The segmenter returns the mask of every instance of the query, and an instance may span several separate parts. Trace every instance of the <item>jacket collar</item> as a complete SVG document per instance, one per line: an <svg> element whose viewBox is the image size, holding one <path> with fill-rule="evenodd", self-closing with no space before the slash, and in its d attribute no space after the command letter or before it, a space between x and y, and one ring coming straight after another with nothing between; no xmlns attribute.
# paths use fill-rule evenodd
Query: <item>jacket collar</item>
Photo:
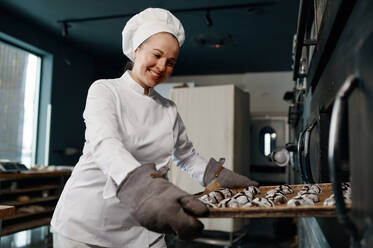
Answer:
<svg viewBox="0 0 373 248"><path fill-rule="evenodd" d="M129 72L129 70L127 70L123 75L122 77L127 85L133 90L138 93L144 95L144 88L138 83L134 80ZM154 94L154 89L152 88L149 89L149 95L147 96L153 96Z"/></svg>

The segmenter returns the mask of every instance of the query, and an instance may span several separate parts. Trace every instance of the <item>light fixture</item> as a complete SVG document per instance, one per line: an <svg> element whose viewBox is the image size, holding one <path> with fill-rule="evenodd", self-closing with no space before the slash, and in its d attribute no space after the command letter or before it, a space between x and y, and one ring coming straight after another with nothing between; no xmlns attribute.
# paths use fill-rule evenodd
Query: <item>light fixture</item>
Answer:
<svg viewBox="0 0 373 248"><path fill-rule="evenodd" d="M192 8L180 9L168 9L172 13L181 13L201 11L206 11L206 14L204 16L204 20L208 27L212 27L213 23L210 13L211 10L221 10L236 9L240 9L247 8L247 12L263 12L262 8L257 7L265 7L272 6L276 4L276 2L272 0L267 0L266 2L254 3L242 4L226 5L212 6ZM112 19L116 19L129 18L133 16L139 12L133 12L131 13L122 14L103 16L98 16L79 18L59 20L57 22L62 24L62 36L68 36L68 28L70 28L70 23L97 21Z"/></svg>
<svg viewBox="0 0 373 248"><path fill-rule="evenodd" d="M206 12L205 16L204 17L205 22L209 28L210 27L214 24L213 23L210 15L210 10L208 9Z"/></svg>
<svg viewBox="0 0 373 248"><path fill-rule="evenodd" d="M68 36L68 29L70 26L67 22L63 22L61 23L62 25L62 36L64 37Z"/></svg>

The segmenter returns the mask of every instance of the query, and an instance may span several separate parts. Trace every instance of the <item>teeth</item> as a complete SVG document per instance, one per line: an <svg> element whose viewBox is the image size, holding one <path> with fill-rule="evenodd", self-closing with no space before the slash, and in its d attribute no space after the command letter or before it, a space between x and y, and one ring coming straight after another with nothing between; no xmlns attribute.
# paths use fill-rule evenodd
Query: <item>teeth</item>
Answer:
<svg viewBox="0 0 373 248"><path fill-rule="evenodd" d="M159 78L160 76L160 75L152 71L150 71L153 76L154 74L154 76Z"/></svg>

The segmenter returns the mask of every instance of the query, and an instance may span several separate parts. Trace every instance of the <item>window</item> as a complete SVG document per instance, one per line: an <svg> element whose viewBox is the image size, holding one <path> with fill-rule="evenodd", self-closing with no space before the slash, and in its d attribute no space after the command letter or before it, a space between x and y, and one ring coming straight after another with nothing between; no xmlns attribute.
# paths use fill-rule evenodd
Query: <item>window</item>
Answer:
<svg viewBox="0 0 373 248"><path fill-rule="evenodd" d="M264 156L266 156L270 155L273 150L274 150L276 145L276 141L277 135L275 131L272 127L266 126L261 129L259 135L259 148L261 152Z"/></svg>
<svg viewBox="0 0 373 248"><path fill-rule="evenodd" d="M14 161L23 163L28 167L35 163L38 115L41 62L41 57L16 47L7 44L0 41L0 142L0 159Z"/></svg>

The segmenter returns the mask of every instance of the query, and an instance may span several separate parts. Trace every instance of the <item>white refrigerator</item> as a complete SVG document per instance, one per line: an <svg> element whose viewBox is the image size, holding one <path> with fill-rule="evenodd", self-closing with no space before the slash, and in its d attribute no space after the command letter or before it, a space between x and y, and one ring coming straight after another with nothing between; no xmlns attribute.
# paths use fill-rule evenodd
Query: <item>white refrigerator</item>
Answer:
<svg viewBox="0 0 373 248"><path fill-rule="evenodd" d="M184 122L189 137L198 153L207 159L213 157L217 160L223 156L226 160L224 166L238 173L249 176L250 148L250 115L250 100L249 93L243 91L232 85L223 85L221 86L215 86L188 88L174 88L171 92L171 98L176 104L180 115ZM169 174L170 181L184 190L192 194L203 191L205 189L196 182L188 175L172 164ZM240 230L247 221L242 219L223 218L209 219L202 219L205 226L205 230L211 230L228 232L232 233Z"/></svg>

